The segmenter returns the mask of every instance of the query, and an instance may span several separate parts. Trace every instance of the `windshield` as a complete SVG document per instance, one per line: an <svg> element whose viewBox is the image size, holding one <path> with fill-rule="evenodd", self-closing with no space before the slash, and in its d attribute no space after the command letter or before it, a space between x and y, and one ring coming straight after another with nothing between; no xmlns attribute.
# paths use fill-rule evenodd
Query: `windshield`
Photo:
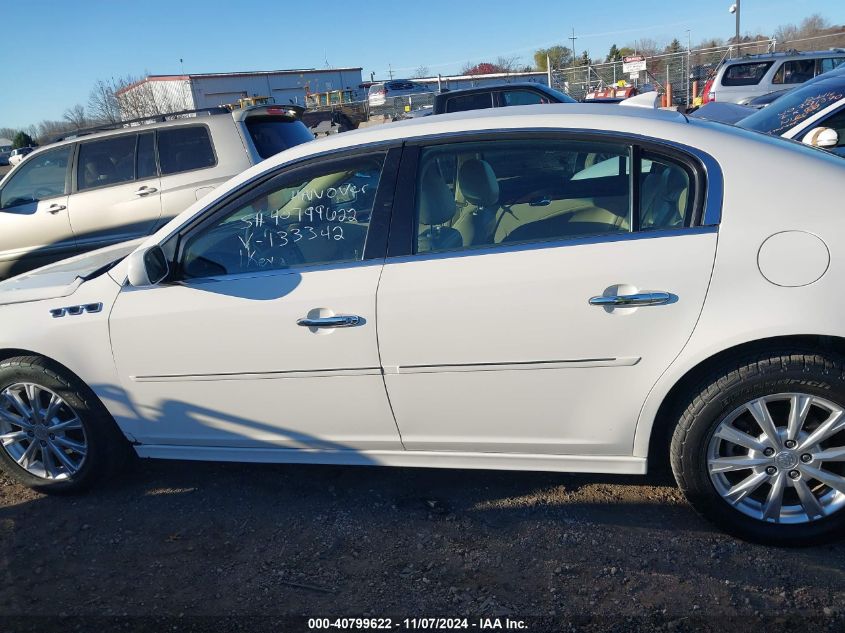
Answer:
<svg viewBox="0 0 845 633"><path fill-rule="evenodd" d="M779 136L801 123L816 113L845 97L845 80L824 81L796 89L780 97L767 107L739 121L736 125L748 129Z"/></svg>

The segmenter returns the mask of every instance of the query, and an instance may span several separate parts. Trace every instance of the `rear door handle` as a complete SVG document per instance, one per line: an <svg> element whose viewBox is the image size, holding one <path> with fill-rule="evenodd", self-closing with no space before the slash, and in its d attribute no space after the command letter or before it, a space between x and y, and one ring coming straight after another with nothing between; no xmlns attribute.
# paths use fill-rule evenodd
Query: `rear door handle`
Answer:
<svg viewBox="0 0 845 633"><path fill-rule="evenodd" d="M650 293L640 293L628 295L602 296L593 297L589 299L589 304L594 306L611 307L645 306L662 305L669 303L673 297L670 293L662 292L652 292Z"/></svg>
<svg viewBox="0 0 845 633"><path fill-rule="evenodd" d="M336 316L317 318L302 318L297 321L297 325L305 327L328 328L350 327L359 325L362 321L361 317L354 315L336 315Z"/></svg>
<svg viewBox="0 0 845 633"><path fill-rule="evenodd" d="M136 195L141 196L145 196L157 192L157 188L146 186L142 186L136 191Z"/></svg>
<svg viewBox="0 0 845 633"><path fill-rule="evenodd" d="M66 206L61 204L60 204L55 203L50 205L47 209L48 213L55 214L61 211L66 209Z"/></svg>

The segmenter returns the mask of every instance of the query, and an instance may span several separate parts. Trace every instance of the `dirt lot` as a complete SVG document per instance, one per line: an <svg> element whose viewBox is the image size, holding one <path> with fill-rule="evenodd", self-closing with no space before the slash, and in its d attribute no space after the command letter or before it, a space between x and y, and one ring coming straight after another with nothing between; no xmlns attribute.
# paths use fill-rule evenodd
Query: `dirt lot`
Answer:
<svg viewBox="0 0 845 633"><path fill-rule="evenodd" d="M11 170L11 166L5 165L7 166L1 165L0 166L0 178L2 178L7 173Z"/></svg>
<svg viewBox="0 0 845 633"><path fill-rule="evenodd" d="M828 616L818 630L845 630L845 543L793 551L750 545L719 533L696 516L670 482L641 478L448 470L141 462L124 475L84 497L44 497L0 477L0 615L81 616L237 616L231 626L219 622L215 630L241 629L248 616L298 614L313 616L373 615L440 616L501 614L552 616L554 622L596 616L618 630L690 630L736 622L755 628L753 616Z"/></svg>

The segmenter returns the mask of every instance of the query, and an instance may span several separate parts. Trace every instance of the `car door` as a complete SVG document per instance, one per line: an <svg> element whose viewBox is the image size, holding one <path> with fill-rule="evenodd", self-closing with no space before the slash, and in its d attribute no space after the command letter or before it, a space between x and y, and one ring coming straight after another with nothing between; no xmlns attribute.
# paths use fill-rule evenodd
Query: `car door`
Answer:
<svg viewBox="0 0 845 633"><path fill-rule="evenodd" d="M80 251L92 250L150 234L161 216L159 192L160 185L155 160L154 133L148 132L118 135L80 143L75 163L75 187L68 204L70 220Z"/></svg>
<svg viewBox="0 0 845 633"><path fill-rule="evenodd" d="M41 152L16 168L5 180L0 191L0 279L71 256L77 252L76 246L68 215L68 174L74 145L68 144L55 149Z"/></svg>
<svg viewBox="0 0 845 633"><path fill-rule="evenodd" d="M399 190L410 191L408 198L395 204L390 247L378 293L379 346L389 395L406 450L602 455L630 455L637 417L647 393L690 337L705 299L716 247L716 228L698 226L704 191L703 174L694 161L659 144L650 149L624 141L550 137L548 133L418 146L416 164L404 158Z"/></svg>
<svg viewBox="0 0 845 633"><path fill-rule="evenodd" d="M225 152L218 158L208 127L204 125L195 125L160 128L157 132L157 142L161 181L161 202L164 221L174 217L183 211L222 182L233 176L249 166L243 145L231 123L231 117L226 116L230 125L218 125L218 141L222 140L225 131Z"/></svg>
<svg viewBox="0 0 845 633"><path fill-rule="evenodd" d="M109 318L114 354L129 410L121 425L139 442L152 445L215 447L219 449L294 448L346 451L349 456L363 449L402 449L382 380L376 338L375 294L383 263L390 199L398 156L384 152L372 152L334 161L329 159L285 172L226 203L196 226L165 243L176 265L171 280L154 287L123 289Z"/></svg>

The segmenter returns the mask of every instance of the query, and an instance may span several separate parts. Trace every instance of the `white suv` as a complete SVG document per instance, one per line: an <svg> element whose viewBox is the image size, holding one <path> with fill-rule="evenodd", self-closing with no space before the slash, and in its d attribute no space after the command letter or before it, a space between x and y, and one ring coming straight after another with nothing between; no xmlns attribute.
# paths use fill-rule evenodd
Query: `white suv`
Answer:
<svg viewBox="0 0 845 633"><path fill-rule="evenodd" d="M66 138L32 153L0 182L0 280L73 255L150 234L221 183L261 160L314 137L300 120L301 108L286 106L260 106L232 111L219 108L167 115L74 134L74 138Z"/></svg>
<svg viewBox="0 0 845 633"><path fill-rule="evenodd" d="M801 84L823 73L829 72L845 61L845 49L833 49L826 51L817 51L752 55L726 61L717 70L714 76L706 83L702 93L702 104L712 101L738 103L744 99L759 96Z"/></svg>

